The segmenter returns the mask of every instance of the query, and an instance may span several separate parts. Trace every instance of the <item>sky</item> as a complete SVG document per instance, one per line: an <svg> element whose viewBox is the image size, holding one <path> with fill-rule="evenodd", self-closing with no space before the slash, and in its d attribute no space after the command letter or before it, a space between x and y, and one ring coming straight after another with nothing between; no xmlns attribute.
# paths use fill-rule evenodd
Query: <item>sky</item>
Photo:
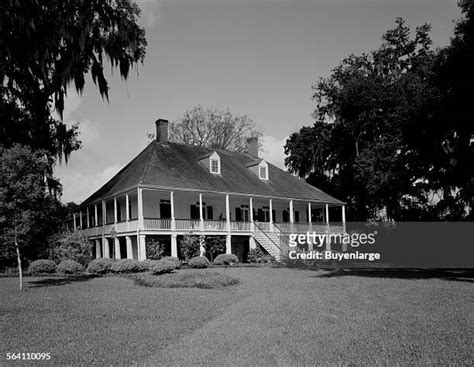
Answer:
<svg viewBox="0 0 474 367"><path fill-rule="evenodd" d="M63 184L63 201L80 203L102 186L149 144L147 133L154 132L156 119L162 118L175 122L186 111L197 105L229 110L233 113L250 117L264 133L262 157L283 169L284 145L289 135L304 126L312 125L311 115L315 108L311 87L319 78L328 76L333 68L346 56L370 51L379 47L383 33L394 26L395 17L403 17L411 28L427 23L432 25L431 36L435 47L447 46L453 31L454 21L461 16L456 0L231 0L171 0L167 1L141 0L137 2L142 10L140 23L146 30L148 44L144 63L130 73L128 80L122 80L117 70L109 73L109 102L102 99L89 75L83 94L79 96L72 87L68 95L64 117L67 124L79 123L81 150L73 152L67 164L63 162L56 167L55 174Z"/></svg>

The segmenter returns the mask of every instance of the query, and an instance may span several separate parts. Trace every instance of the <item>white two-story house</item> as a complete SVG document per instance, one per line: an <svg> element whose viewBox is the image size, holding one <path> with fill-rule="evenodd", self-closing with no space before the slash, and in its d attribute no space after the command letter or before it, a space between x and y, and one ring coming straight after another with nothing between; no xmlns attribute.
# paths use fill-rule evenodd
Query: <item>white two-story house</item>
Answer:
<svg viewBox="0 0 474 367"><path fill-rule="evenodd" d="M234 253L244 262L249 249L260 245L277 259L288 249L287 240L288 233L315 232L322 233L345 231L345 214L344 203L258 157L258 142L255 137L247 141L247 153L242 153L168 142L168 120L156 120L156 140L150 143L144 150L109 181L80 205L80 211L74 215L74 229L83 229L94 244L96 257L126 258L142 260L146 259L146 246L149 239L157 239L165 244L167 255L180 256L180 239L185 235L220 236L226 245L226 253Z"/></svg>

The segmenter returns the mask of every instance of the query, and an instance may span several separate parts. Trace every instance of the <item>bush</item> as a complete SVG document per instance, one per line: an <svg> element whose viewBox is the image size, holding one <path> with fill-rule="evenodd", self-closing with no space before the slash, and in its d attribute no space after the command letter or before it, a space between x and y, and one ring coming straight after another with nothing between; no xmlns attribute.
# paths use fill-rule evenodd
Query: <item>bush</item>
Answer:
<svg viewBox="0 0 474 367"><path fill-rule="evenodd" d="M158 260L162 258L165 252L165 245L157 240L153 239L150 240L146 242L146 255L147 259L154 260Z"/></svg>
<svg viewBox="0 0 474 367"><path fill-rule="evenodd" d="M97 274L103 274L109 272L112 266L115 262L114 260L107 258L97 258L99 259L92 260L89 264L87 268L87 272Z"/></svg>
<svg viewBox="0 0 474 367"><path fill-rule="evenodd" d="M63 260L57 267L57 272L63 274L76 274L84 272L84 267L79 263L73 260Z"/></svg>
<svg viewBox="0 0 474 367"><path fill-rule="evenodd" d="M111 272L118 273L133 273L145 271L149 270L150 266L149 264L144 264L141 262L136 260L128 259L122 259L118 261L113 263L110 269Z"/></svg>
<svg viewBox="0 0 474 367"><path fill-rule="evenodd" d="M232 254L223 254L219 255L215 258L214 263L216 265L230 265L238 263L238 259L236 255Z"/></svg>
<svg viewBox="0 0 474 367"><path fill-rule="evenodd" d="M162 259L158 260L156 264L152 266L150 270L151 274L158 275L164 274L166 273L170 273L176 269L176 263L170 260Z"/></svg>
<svg viewBox="0 0 474 367"><path fill-rule="evenodd" d="M203 238L198 236L191 236L185 235L180 241L179 247L180 251L181 254L185 261L186 261L200 254L200 243Z"/></svg>
<svg viewBox="0 0 474 367"><path fill-rule="evenodd" d="M88 239L84 231L73 231L67 230L53 236L50 240L51 242L50 258L58 262L65 260L73 260L86 267L93 258L92 249L92 244Z"/></svg>
<svg viewBox="0 0 474 367"><path fill-rule="evenodd" d="M171 262L175 265L175 269L180 269L181 265L181 261L178 258L170 256L168 256L161 259L163 260L167 260Z"/></svg>
<svg viewBox="0 0 474 367"><path fill-rule="evenodd" d="M28 270L29 272L34 274L41 273L55 273L56 271L56 263L51 260L41 259L39 260L33 261L29 266Z"/></svg>
<svg viewBox="0 0 474 367"><path fill-rule="evenodd" d="M188 265L193 268L199 269L208 268L210 264L209 260L207 258L199 256L196 256L189 260Z"/></svg>
<svg viewBox="0 0 474 367"><path fill-rule="evenodd" d="M139 265L142 269L142 271L146 271L150 270L153 266L157 264L158 260L144 259L146 260L140 261L139 260Z"/></svg>
<svg viewBox="0 0 474 367"><path fill-rule="evenodd" d="M185 270L180 272L171 274L165 274L159 277L152 276L147 274L138 274L134 276L135 283L139 285L151 287L174 288L197 288L208 289L224 287L237 284L239 283L239 279L230 276L226 274L221 274L216 272L206 271L187 271Z"/></svg>
<svg viewBox="0 0 474 367"><path fill-rule="evenodd" d="M270 255L260 248L256 248L250 250L247 256L247 261L253 263L262 263L273 262L274 258Z"/></svg>

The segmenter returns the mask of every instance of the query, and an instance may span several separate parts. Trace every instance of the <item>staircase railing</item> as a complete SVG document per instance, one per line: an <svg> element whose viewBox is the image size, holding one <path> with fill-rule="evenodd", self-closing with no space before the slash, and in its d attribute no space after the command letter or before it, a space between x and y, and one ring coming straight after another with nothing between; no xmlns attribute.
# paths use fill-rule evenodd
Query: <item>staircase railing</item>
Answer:
<svg viewBox="0 0 474 367"><path fill-rule="evenodd" d="M283 230L280 226L275 223L273 223L273 227L276 234L277 233L279 237L280 241L280 243L282 243L288 246L289 246L289 233Z"/></svg>
<svg viewBox="0 0 474 367"><path fill-rule="evenodd" d="M285 251L281 249L281 247L272 240L262 229L259 225L254 222L254 225L257 230L258 228L258 233L262 233L276 248L280 251L280 256L285 254Z"/></svg>

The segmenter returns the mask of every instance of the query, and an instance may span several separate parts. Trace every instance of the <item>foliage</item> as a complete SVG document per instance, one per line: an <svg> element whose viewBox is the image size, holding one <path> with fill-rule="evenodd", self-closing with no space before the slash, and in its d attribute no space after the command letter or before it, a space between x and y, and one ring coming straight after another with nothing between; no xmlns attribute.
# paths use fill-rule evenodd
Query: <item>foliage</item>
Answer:
<svg viewBox="0 0 474 367"><path fill-rule="evenodd" d="M37 234L44 229L42 222L48 222L48 209L56 199L47 194L45 187L45 173L48 169L48 163L44 156L45 152L39 151L33 152L29 148L16 145L9 149L0 146L0 239L2 246L2 257L7 262L16 254L19 269L20 281L20 290L22 286L21 259L23 252L33 252L35 244L33 240Z"/></svg>
<svg viewBox="0 0 474 367"><path fill-rule="evenodd" d="M169 261L173 263L175 267L175 269L180 269L181 265L181 261L178 258L170 256L167 256L162 258L162 260L164 260Z"/></svg>
<svg viewBox="0 0 474 367"><path fill-rule="evenodd" d="M146 271L149 269L149 265L136 260L128 259L122 259L113 263L110 268L110 271L114 273L135 273L139 272Z"/></svg>
<svg viewBox="0 0 474 367"><path fill-rule="evenodd" d="M137 275L134 279L135 283L142 286L166 288L191 288L210 289L224 287L237 284L240 282L238 278L232 277L226 274L221 274L216 272L206 271L194 271L190 272L182 271L175 274L166 274L159 277L155 277L145 274Z"/></svg>
<svg viewBox="0 0 474 367"><path fill-rule="evenodd" d="M200 256L198 256L191 258L188 262L188 266L192 268L200 269L207 268L209 267L210 263L208 259L204 257Z"/></svg>
<svg viewBox="0 0 474 367"><path fill-rule="evenodd" d="M255 122L245 115L234 115L228 109L223 111L212 108L205 109L201 106L197 106L185 112L176 122L170 124L170 140L176 142L193 145L202 146L214 149L231 150L242 152L246 151L246 140L250 137L257 137L263 135L257 130ZM154 134L149 134L149 139L154 139Z"/></svg>
<svg viewBox="0 0 474 367"><path fill-rule="evenodd" d="M155 275L159 275L167 273L170 273L176 269L176 264L174 261L167 259L161 259L153 266L152 266L150 270L151 274Z"/></svg>
<svg viewBox="0 0 474 367"><path fill-rule="evenodd" d="M104 274L111 271L111 267L116 262L112 259L106 258L99 258L93 260L88 264L87 271L88 273L99 274Z"/></svg>
<svg viewBox="0 0 474 367"><path fill-rule="evenodd" d="M381 47L369 53L345 58L332 72L328 78L321 79L313 86L316 105L314 125L291 135L285 146L285 153L290 155L285 161L290 171L348 203L348 220L382 219L407 220L444 218L458 212L458 219L462 219L466 202L457 200L459 188L465 186L467 175L461 180L453 180L449 166L457 162L457 153L451 150L450 136L463 137L459 143L463 151L468 150L467 130L459 129L446 118L441 118L438 109L443 100L443 92L438 83L434 66L438 55L431 48L428 24L416 29L415 37L410 38L410 30L401 18L397 18L395 28L386 32Z"/></svg>
<svg viewBox="0 0 474 367"><path fill-rule="evenodd" d="M182 258L186 261L193 257L198 256L200 253L200 238L197 236L193 236L185 235L180 241L179 249L181 254Z"/></svg>
<svg viewBox="0 0 474 367"><path fill-rule="evenodd" d="M2 2L0 15L1 33L0 43L1 115L0 144L10 146L16 142L47 151L50 157L68 158L69 154L81 146L77 138L77 126L69 128L61 121L68 87L73 82L78 92L82 92L85 85L85 76L90 72L94 83L98 86L100 95L108 99L108 84L104 74L105 59L109 61L111 68L118 68L123 79L127 79L130 69L144 59L146 45L145 31L136 24L140 11L136 4L127 0L85 1L48 1L25 0ZM58 113L61 120L55 119L52 115L53 107Z"/></svg>
<svg viewBox="0 0 474 367"><path fill-rule="evenodd" d="M57 234L52 237L51 240L50 258L58 262L65 260L73 260L86 267L93 258L92 249L92 245L83 231L78 230L78 231L65 230Z"/></svg>
<svg viewBox="0 0 474 367"><path fill-rule="evenodd" d="M232 254L220 254L215 258L214 263L216 265L231 265L236 264L238 263L238 259L236 255Z"/></svg>
<svg viewBox="0 0 474 367"><path fill-rule="evenodd" d="M209 257L211 262L213 261L215 256L224 253L225 251L226 246L224 241L220 237L216 236L207 236L205 240L205 254Z"/></svg>
<svg viewBox="0 0 474 367"><path fill-rule="evenodd" d="M72 260L63 260L58 264L57 269L56 269L58 273L65 274L76 274L83 273L85 269L83 265L82 266L79 262Z"/></svg>
<svg viewBox="0 0 474 367"><path fill-rule="evenodd" d="M248 253L247 257L247 261L253 263L264 263L273 262L274 258L266 252L260 248L258 246L257 248L251 249Z"/></svg>
<svg viewBox="0 0 474 367"><path fill-rule="evenodd" d="M158 260L162 258L165 252L165 245L159 241L154 239L150 239L149 242L147 239L146 246L146 255L147 259L154 260Z"/></svg>
<svg viewBox="0 0 474 367"><path fill-rule="evenodd" d="M51 260L44 259L40 259L34 261L30 263L28 270L29 272L33 274L44 273L55 273L57 267L55 262Z"/></svg>

